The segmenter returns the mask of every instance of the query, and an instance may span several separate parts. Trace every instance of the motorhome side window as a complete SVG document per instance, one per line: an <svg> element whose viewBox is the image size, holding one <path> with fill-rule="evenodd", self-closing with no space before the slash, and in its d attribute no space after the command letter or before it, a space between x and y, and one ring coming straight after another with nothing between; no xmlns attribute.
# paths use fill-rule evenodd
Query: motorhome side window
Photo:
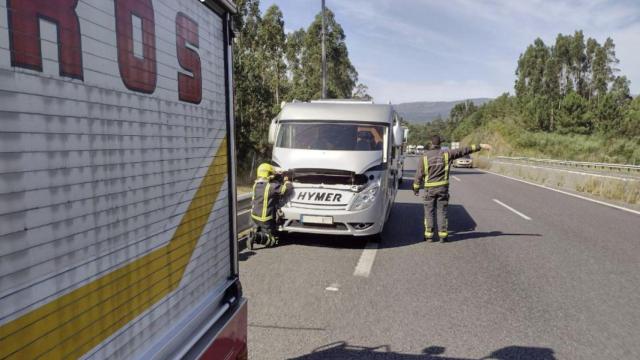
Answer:
<svg viewBox="0 0 640 360"><path fill-rule="evenodd" d="M361 124L309 122L282 122L275 147L285 148L315 150L356 151L381 151L385 150L385 144L387 136L386 126L377 125Z"/></svg>

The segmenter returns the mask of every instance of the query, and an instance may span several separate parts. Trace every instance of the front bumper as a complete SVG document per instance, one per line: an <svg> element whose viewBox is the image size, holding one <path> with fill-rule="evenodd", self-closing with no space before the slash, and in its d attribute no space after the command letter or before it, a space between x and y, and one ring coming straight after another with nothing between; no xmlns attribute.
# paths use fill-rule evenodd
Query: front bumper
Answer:
<svg viewBox="0 0 640 360"><path fill-rule="evenodd" d="M458 163L454 162L454 167L465 168L471 168L473 167L473 163L469 162L470 163Z"/></svg>
<svg viewBox="0 0 640 360"><path fill-rule="evenodd" d="M291 207L286 207L282 208L284 215L284 223L281 230L286 232L334 235L369 236L381 233L384 225L385 215L380 197L372 206L364 210L354 211L345 210ZM319 216L331 216L333 219L333 225L315 224L306 224L301 222L302 215Z"/></svg>

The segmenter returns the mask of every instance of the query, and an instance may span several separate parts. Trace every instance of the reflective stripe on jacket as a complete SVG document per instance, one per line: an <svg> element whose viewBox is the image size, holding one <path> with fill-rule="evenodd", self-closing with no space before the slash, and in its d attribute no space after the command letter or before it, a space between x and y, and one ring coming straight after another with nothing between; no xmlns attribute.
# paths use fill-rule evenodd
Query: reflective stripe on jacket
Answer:
<svg viewBox="0 0 640 360"><path fill-rule="evenodd" d="M470 147L464 147L459 149L447 150L441 150L439 147L426 151L421 162L419 161L414 180L413 189L418 190L423 187L428 188L449 185L449 169L452 162L456 159L480 150L480 145L473 145Z"/></svg>
<svg viewBox="0 0 640 360"><path fill-rule="evenodd" d="M292 188L288 181L281 185L278 181L259 178L253 185L252 198L252 203L251 216L254 220L264 222L274 219L277 208L281 199L287 196L291 192Z"/></svg>

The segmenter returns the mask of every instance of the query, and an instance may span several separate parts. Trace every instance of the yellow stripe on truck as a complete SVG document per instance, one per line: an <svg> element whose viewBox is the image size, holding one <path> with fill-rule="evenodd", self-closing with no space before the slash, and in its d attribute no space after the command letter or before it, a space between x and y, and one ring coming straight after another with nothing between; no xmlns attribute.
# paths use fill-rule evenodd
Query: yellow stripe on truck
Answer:
<svg viewBox="0 0 640 360"><path fill-rule="evenodd" d="M77 358L86 353L177 288L198 241L206 225L227 173L227 140L223 140L214 158L169 243L162 247L108 274L18 318L0 327L0 358L33 359L40 357L48 359Z"/></svg>

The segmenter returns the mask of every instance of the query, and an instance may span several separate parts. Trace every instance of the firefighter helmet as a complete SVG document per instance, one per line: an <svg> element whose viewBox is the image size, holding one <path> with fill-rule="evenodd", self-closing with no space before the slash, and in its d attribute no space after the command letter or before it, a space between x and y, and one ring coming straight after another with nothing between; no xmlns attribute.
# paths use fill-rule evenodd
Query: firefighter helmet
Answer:
<svg viewBox="0 0 640 360"><path fill-rule="evenodd" d="M260 178L268 178L275 173L275 170L273 166L267 163L262 163L257 169L257 176Z"/></svg>

